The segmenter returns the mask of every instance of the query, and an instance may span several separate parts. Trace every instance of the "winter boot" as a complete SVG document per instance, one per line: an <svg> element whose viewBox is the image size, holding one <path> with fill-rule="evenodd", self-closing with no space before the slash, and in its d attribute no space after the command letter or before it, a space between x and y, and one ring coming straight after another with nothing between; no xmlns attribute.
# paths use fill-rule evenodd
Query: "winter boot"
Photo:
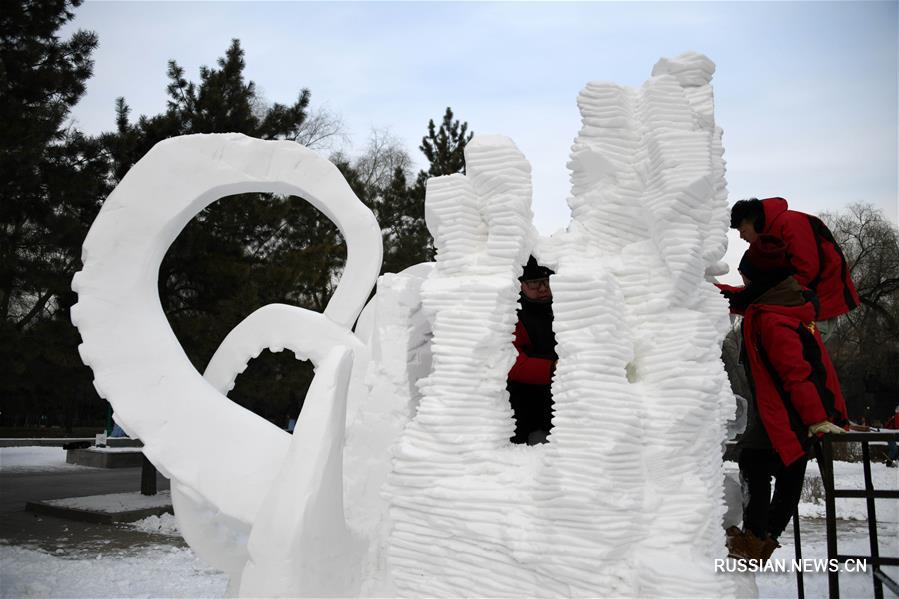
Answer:
<svg viewBox="0 0 899 599"><path fill-rule="evenodd" d="M735 536L731 537L728 544L729 556L736 559L757 560L763 560L764 542L756 536L751 531L747 531Z"/></svg>
<svg viewBox="0 0 899 599"><path fill-rule="evenodd" d="M781 546L778 542L776 538L774 538L769 535L762 543L761 559L765 562L769 560L774 551Z"/></svg>

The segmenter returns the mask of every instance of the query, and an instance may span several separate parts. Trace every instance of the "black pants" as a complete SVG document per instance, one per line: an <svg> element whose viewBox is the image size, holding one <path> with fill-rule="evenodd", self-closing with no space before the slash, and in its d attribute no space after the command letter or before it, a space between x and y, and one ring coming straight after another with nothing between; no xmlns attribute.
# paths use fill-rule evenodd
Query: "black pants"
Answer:
<svg viewBox="0 0 899 599"><path fill-rule="evenodd" d="M761 449L743 448L739 458L739 465L744 492L743 528L761 539L769 535L776 540L786 527L800 500L808 458L804 456L789 466L784 466L778 454L772 449ZM773 498L771 494L771 479L772 475L775 480Z"/></svg>
<svg viewBox="0 0 899 599"><path fill-rule="evenodd" d="M515 435L510 439L513 443L523 444L527 443L532 433L540 431L547 433L552 429L552 412L553 402L549 385L528 385L510 381L507 386L510 396L510 401L516 423Z"/></svg>

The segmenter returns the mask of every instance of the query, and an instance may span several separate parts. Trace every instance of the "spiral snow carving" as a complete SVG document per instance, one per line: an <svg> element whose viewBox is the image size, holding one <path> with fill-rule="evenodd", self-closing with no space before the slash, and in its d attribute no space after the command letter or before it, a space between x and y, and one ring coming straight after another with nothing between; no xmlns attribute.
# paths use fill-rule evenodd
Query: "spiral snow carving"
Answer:
<svg viewBox="0 0 899 599"><path fill-rule="evenodd" d="M265 544L253 543L254 528L291 536L280 545L317 538L319 527L329 527L334 546L348 551L352 543L345 528L342 501L342 457L346 402L354 356L365 367L359 344L348 330L360 312L379 272L381 257L381 232L371 212L361 204L335 166L293 142L268 142L234 134L185 136L159 143L133 167L104 204L85 241L82 256L84 267L72 282L80 300L71 313L84 341L79 350L84 362L93 369L98 393L112 403L118 423L144 442L144 453L172 483L175 509L186 538L204 559L230 573L232 593L268 595L273 584L286 594L352 593L354 580L344 577L347 587L297 577L322 566L309 558L307 570L278 567L277 576L264 568L273 565ZM254 313L225 340L213 359L212 385L192 367L166 320L156 292L159 265L167 248L193 216L219 197L246 192L270 192L303 196L335 222L347 241L347 260L344 276L322 315L291 306L267 306ZM278 350L289 347L318 368L306 401L315 418L307 418L293 437L230 401L223 394L246 361L267 347ZM229 361L235 372L224 374L214 365ZM289 509L278 502L294 496ZM244 569L250 574L246 584L240 583ZM320 463L301 456L320 456ZM212 430L214 434L197 434L197 430ZM268 315L281 314L280 323ZM295 335L285 340L285 330Z"/></svg>
<svg viewBox="0 0 899 599"><path fill-rule="evenodd" d="M704 279L725 253L727 213L721 131L714 122L710 59L691 53L660 61L640 89L590 82L577 98L584 124L571 149L572 222L566 231L541 239L532 225L530 165L510 139L479 135L465 148L466 174L430 179L426 192L426 219L437 248L436 262L380 277L377 294L350 332L380 266L380 230L331 165L292 143L251 140L242 136L193 136L160 143L129 173L104 206L85 243L83 270L72 285L80 296L72 315L84 339L81 356L94 370L98 392L112 402L121 425L144 441L147 455L173 483L176 512L186 538L200 555L230 575L229 593L250 596L731 596L753 592L714 574L713 559L724 556L721 444L734 403L719 356L728 321L725 303ZM324 315L285 306L267 306L252 314L223 341L202 378L190 365L166 322L155 293L159 260L190 217L219 196L246 191L272 191L305 196L338 224L348 243L347 270ZM515 353L512 345L519 273L530 252L551 268L559 362L553 381L555 412L549 444L531 448L508 443L514 427L505 384ZM265 347L290 350L317 363L316 376L293 439L224 398L238 372ZM217 433L195 442L189 432L201 421Z"/></svg>

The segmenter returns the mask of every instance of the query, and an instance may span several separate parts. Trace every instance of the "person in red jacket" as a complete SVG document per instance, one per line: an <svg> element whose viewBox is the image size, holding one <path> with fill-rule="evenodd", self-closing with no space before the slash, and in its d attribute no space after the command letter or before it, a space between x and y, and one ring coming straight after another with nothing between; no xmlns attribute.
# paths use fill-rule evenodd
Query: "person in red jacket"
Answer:
<svg viewBox="0 0 899 599"><path fill-rule="evenodd" d="M801 212L789 210L786 199L776 197L759 200L755 198L738 201L731 210L731 228L738 229L742 238L751 244L755 243L760 235L772 236L783 241L789 261L795 271L794 276L799 284L815 292L819 302L819 311L815 319L826 338L830 328L829 323L823 323L858 307L860 300L851 277L844 255L827 226L818 218Z"/></svg>
<svg viewBox="0 0 899 599"><path fill-rule="evenodd" d="M899 457L899 448L895 440L889 440L888 445L887 458L885 462L886 466L891 468L896 467L896 462ZM888 419L883 428L888 429L895 430L899 429L899 407L896 407L893 415Z"/></svg>
<svg viewBox="0 0 899 599"><path fill-rule="evenodd" d="M744 366L753 389L753 404L747 429L740 441L739 467L749 499L745 504L743 530L728 539L731 555L739 558L767 560L778 545L777 541L799 502L809 450L815 435L827 432L843 432L842 425L848 422L846 408L837 376L815 323L815 295L800 285L795 277L783 241L771 236L759 236L750 246L740 264L740 270L747 282L743 288L718 285L730 304L731 311L742 315ZM770 480L775 479L774 498L771 497Z"/></svg>
<svg viewBox="0 0 899 599"><path fill-rule="evenodd" d="M521 285L520 306L515 332L514 344L518 352L517 358L508 375L507 386L516 422L515 434L510 440L514 443L532 445L545 442L552 427L552 412L551 379L558 356L555 351L556 342L553 330L552 293L549 283L549 277L553 271L538 264L535 258L531 256L519 280Z"/></svg>

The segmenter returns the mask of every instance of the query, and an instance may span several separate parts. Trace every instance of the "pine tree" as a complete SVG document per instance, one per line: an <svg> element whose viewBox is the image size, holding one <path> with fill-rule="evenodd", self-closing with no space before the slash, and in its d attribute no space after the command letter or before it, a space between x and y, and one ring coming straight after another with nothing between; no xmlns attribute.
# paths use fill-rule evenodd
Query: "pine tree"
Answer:
<svg viewBox="0 0 899 599"><path fill-rule="evenodd" d="M467 132L468 124L454 119L453 113L450 107L447 107L440 126L438 130L432 118L428 123L428 134L422 138L422 144L418 147L424 154L430 165L427 174L432 177L457 173L465 173L464 148L473 136L473 132Z"/></svg>
<svg viewBox="0 0 899 599"><path fill-rule="evenodd" d="M408 187L405 172L398 168L383 191L382 200L379 206L378 217L382 225L384 240L384 255L383 272L398 272L415 264L433 259L433 246L431 237L424 220L424 197L418 186Z"/></svg>
<svg viewBox="0 0 899 599"><path fill-rule="evenodd" d="M451 108L447 107L438 130L432 118L428 124L428 134L423 138L419 148L425 156L429 163L428 171L420 170L414 183L408 188L404 197L398 204L404 218L397 234L397 249L390 257L398 270L419 262L433 260L435 252L432 238L427 229L424 217L424 205L428 178L465 172L464 149L475 133L468 131L468 123L455 119Z"/></svg>
<svg viewBox="0 0 899 599"><path fill-rule="evenodd" d="M91 55L97 44L96 34L79 30L66 40L58 38L58 29L73 18L73 9L80 5L80 0L12 1L4 2L0 25L0 172L4 181L0 209L0 313L3 317L0 359L10 376L0 377L0 396L19 417L46 415L70 423L78 406L71 400L90 391L90 372L80 364L77 352L78 336L69 323L68 309L75 300L70 288L72 275L78 270L81 244L85 234L109 188L106 181L107 162L99 143L66 124L69 112L83 94L92 69ZM94 411L102 410L101 403L94 403ZM4 417L11 412L3 406Z"/></svg>
<svg viewBox="0 0 899 599"><path fill-rule="evenodd" d="M345 259L345 248L335 224L304 200L258 193L226 197L213 203L190 222L169 249L160 268L159 287L161 303L175 333L196 368L201 372L226 334L253 310L268 303L288 303L322 311L331 295ZM302 89L293 105L265 104L252 81L245 80L244 52L236 38L214 67L201 67L198 82L189 81L184 70L173 59L168 66L168 100L165 112L155 116L142 116L133 123L124 97L116 103L117 131L104 136L104 143L113 160L113 178L118 181L156 142L183 134L236 132L263 139L297 139L306 120L310 91ZM298 367L292 356L263 354L239 378L229 397L281 425L290 391L301 397L313 374L310 367Z"/></svg>
<svg viewBox="0 0 899 599"><path fill-rule="evenodd" d="M68 113L84 92L92 67L90 56L97 43L94 33L78 31L68 41L60 41L56 35L58 29L73 17L71 8L79 5L81 0L63 1L7 2L1 19L0 65L0 170L3 174L3 201L0 205L0 219L3 225L0 261L0 315L23 328L37 318L54 294L50 280L58 270L58 262L67 260L55 252L57 244L48 239L64 223L65 217L58 208L66 189L57 184L61 163L72 162L75 169L81 168L79 151L88 151L87 160L95 158L83 137L63 126ZM69 139L74 141L72 147L66 146Z"/></svg>
<svg viewBox="0 0 899 599"><path fill-rule="evenodd" d="M430 163L428 171L421 170L410 184L409 159L397 141L381 134L374 135L366 152L352 163L340 156L333 158L358 196L373 210L382 229L384 254L382 272L399 272L412 265L432 260L434 256L433 241L425 223L424 213L426 181L430 177L464 172L464 148L474 134L468 131L468 123L455 120L452 111L448 106L439 130L433 120L429 121L427 135L422 138L421 150Z"/></svg>

